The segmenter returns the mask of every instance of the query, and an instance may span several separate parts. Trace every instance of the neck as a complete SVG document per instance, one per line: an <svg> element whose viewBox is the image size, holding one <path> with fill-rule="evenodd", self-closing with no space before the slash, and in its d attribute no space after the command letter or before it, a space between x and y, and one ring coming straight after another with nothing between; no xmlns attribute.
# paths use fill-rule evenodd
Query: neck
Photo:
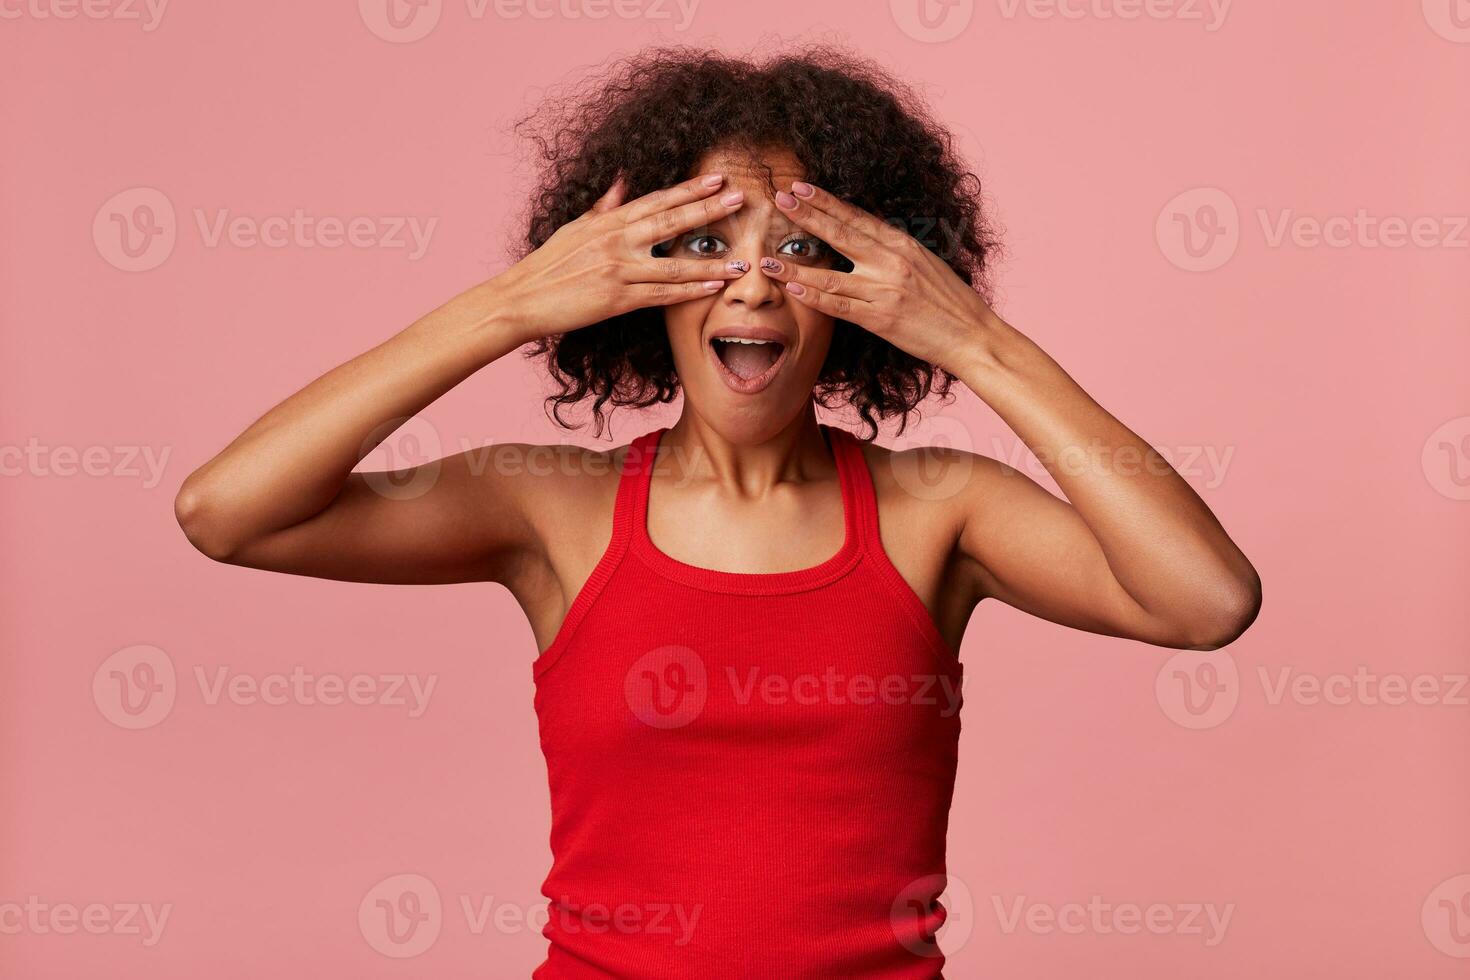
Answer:
<svg viewBox="0 0 1470 980"><path fill-rule="evenodd" d="M811 404L782 428L758 442L734 442L689 408L687 401L682 415L662 438L659 450L668 452L670 461L681 479L713 483L742 495L759 496L778 483L810 479L831 472L834 465L832 453L823 436Z"/></svg>

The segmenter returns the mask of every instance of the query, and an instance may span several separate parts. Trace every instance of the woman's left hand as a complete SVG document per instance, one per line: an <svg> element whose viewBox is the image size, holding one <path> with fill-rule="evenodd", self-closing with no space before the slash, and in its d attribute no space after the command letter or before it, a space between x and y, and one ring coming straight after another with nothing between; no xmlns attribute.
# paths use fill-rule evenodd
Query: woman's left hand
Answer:
<svg viewBox="0 0 1470 980"><path fill-rule="evenodd" d="M764 274L785 284L788 293L806 306L859 325L915 357L958 374L958 359L977 345L987 325L997 319L984 299L938 256L907 233L821 189L803 182L794 182L792 192L778 191L775 204L798 226L812 233L854 263L852 272L805 267L764 256L758 266Z"/></svg>

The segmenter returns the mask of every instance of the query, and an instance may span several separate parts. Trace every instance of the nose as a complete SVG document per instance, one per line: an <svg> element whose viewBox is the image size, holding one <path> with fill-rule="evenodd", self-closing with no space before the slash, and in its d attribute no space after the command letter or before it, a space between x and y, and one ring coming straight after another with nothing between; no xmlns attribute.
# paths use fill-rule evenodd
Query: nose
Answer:
<svg viewBox="0 0 1470 980"><path fill-rule="evenodd" d="M764 253L760 241L745 243L732 249L731 259L743 259L748 265L748 271L736 279L729 281L720 294L722 302L729 304L739 304L751 309L782 305L785 299L779 283L760 271L759 262Z"/></svg>

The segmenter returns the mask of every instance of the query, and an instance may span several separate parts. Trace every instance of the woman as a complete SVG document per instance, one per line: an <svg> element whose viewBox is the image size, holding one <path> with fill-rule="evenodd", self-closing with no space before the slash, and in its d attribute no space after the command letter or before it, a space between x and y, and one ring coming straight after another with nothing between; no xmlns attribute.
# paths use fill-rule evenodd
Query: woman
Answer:
<svg viewBox="0 0 1470 980"><path fill-rule="evenodd" d="M277 405L183 484L176 511L188 538L210 558L275 571L381 583L500 582L515 596L537 637L536 704L554 806L545 977L938 977L945 839L956 761L960 637L977 602L989 597L1061 624L1168 647L1208 650L1233 641L1255 617L1261 589L1251 565L1185 481L984 300L991 243L974 177L956 160L947 137L906 89L869 64L817 47L760 64L682 48L642 54L526 121L546 163L523 258ZM489 467L471 453L442 459L426 493L381 495L354 466L398 424L489 363L529 344L559 384L555 416L590 398L599 431L607 409L684 399L678 422L612 450L564 452L556 466L530 466L535 447L499 446ZM992 459L952 450L893 453L870 442L883 420L903 421L956 378L985 400L1051 469L1065 502ZM817 403L854 413L865 438L817 422ZM911 477L927 462L963 475L936 494Z"/></svg>

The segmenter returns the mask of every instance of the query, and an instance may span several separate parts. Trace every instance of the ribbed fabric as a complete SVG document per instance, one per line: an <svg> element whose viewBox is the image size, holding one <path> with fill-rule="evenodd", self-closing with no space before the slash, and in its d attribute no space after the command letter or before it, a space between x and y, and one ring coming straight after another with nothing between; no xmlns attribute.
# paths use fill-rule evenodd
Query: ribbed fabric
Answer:
<svg viewBox="0 0 1470 980"><path fill-rule="evenodd" d="M573 604L555 640L534 663L535 705L551 785L553 866L542 888L549 905L549 954L534 978L702 978L937 978L943 965L932 935L942 925L946 832L956 770L961 667L922 604L882 551L873 485L858 441L844 430L823 426L840 474L846 530L839 552L812 568L768 574L729 573L691 566L657 550L646 531L649 480L663 428L634 439L625 459L608 548Z"/></svg>

